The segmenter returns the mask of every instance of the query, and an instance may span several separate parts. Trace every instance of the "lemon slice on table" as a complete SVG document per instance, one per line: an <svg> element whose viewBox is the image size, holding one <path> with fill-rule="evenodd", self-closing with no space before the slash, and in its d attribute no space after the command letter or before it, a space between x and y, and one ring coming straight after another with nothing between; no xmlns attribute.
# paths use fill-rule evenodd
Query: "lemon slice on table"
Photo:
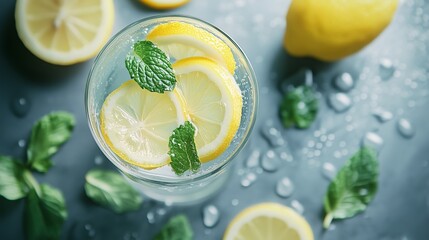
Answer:
<svg viewBox="0 0 429 240"><path fill-rule="evenodd" d="M224 152L231 142L237 131L241 121L242 105L243 104L241 92L233 76L224 68L220 66L215 62L209 59L201 57L192 57L175 62L172 66L175 71L177 83L175 88L183 100L187 117L195 126L197 130L195 138L195 142L201 163L212 160Z"/></svg>
<svg viewBox="0 0 429 240"><path fill-rule="evenodd" d="M305 219L300 215L288 207L275 203L262 203L249 207L238 214L232 221L227 228L223 240L282 240L286 239L291 240L313 240L314 238L311 228Z"/></svg>
<svg viewBox="0 0 429 240"><path fill-rule="evenodd" d="M129 163L148 169L159 167L168 164L170 160L168 153L169 149L168 144L169 138L175 128L184 122L183 107L180 98L175 91L162 94L151 92L142 88L133 80L129 80L108 95L103 104L100 115L101 132L105 140L113 152Z"/></svg>
<svg viewBox="0 0 429 240"><path fill-rule="evenodd" d="M236 64L230 48L221 40L209 32L203 29L187 23L179 22L170 22L161 24L152 29L147 36L147 40L154 42L154 43L171 57L177 60L189 57L198 56L208 57L216 61L221 65L228 69L231 74L234 74Z"/></svg>
<svg viewBox="0 0 429 240"><path fill-rule="evenodd" d="M96 55L108 39L112 31L114 16L114 7L113 0L17 0L15 12L16 26L17 31L20 38L24 44L34 55L47 62L60 65L68 65L84 61Z"/></svg>
<svg viewBox="0 0 429 240"><path fill-rule="evenodd" d="M184 5L190 1L191 0L140 0L140 2L154 9L160 10L164 10L176 8L181 6Z"/></svg>

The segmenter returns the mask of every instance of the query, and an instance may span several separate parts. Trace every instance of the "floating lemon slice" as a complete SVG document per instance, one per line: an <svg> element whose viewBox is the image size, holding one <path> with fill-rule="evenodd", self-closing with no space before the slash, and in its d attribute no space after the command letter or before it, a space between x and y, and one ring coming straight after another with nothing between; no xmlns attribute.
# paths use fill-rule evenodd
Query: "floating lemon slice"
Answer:
<svg viewBox="0 0 429 240"><path fill-rule="evenodd" d="M187 117L196 126L197 132L195 141L199 157L202 162L206 162L212 160L224 152L231 142L237 131L240 124L242 111L242 97L241 92L233 76L224 68L220 66L215 62L209 59L201 57L193 57L180 60L173 64L173 69L175 70L177 82L176 87L177 91L181 96L183 100Z"/></svg>
<svg viewBox="0 0 429 240"><path fill-rule="evenodd" d="M297 213L291 209L282 205L275 203L262 203L250 207L244 210L235 217L229 225L226 231L223 240L242 240L246 239L261 240L313 240L314 238L311 228L305 219Z"/></svg>
<svg viewBox="0 0 429 240"><path fill-rule="evenodd" d="M159 47L171 57L177 60L189 57L200 56L211 58L227 69L232 74L234 74L236 64L232 53L229 47L221 40L205 30L187 23L179 22L171 22L157 25L147 36L147 40L154 42Z"/></svg>
<svg viewBox="0 0 429 240"><path fill-rule="evenodd" d="M160 10L164 10L176 8L181 6L184 5L190 1L191 0L140 0L140 2L154 9Z"/></svg>
<svg viewBox="0 0 429 240"><path fill-rule="evenodd" d="M123 84L109 95L103 104L100 115L100 122L102 135L109 146L116 154L129 163L148 169L159 167L169 163L170 159L167 153L169 152L168 141L173 131L179 125L184 123L183 107L176 91L174 91L162 94L150 92L141 88L134 80L129 80Z"/></svg>
<svg viewBox="0 0 429 240"><path fill-rule="evenodd" d="M65 0L61 1L53 0L17 0L16 5L15 14L16 26L18 34L24 44L34 55L47 62L60 65L68 65L84 61L96 55L108 39L111 33L114 19L114 8L112 0Z"/></svg>

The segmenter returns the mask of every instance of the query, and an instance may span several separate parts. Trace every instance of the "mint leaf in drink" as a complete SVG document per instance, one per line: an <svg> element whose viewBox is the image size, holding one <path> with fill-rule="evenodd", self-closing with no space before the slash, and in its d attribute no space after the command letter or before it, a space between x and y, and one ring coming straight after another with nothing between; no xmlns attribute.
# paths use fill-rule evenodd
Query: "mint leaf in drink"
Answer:
<svg viewBox="0 0 429 240"><path fill-rule="evenodd" d="M40 172L47 172L52 165L51 157L56 153L61 145L69 139L75 124L75 118L69 113L60 111L58 112L53 112L41 118L33 127L27 152L28 164L34 169Z"/></svg>
<svg viewBox="0 0 429 240"><path fill-rule="evenodd" d="M0 195L9 200L15 200L20 199L26 196L28 192L28 188L24 180L23 174L25 169L23 165L19 162L10 157L6 156L0 156Z"/></svg>
<svg viewBox="0 0 429 240"><path fill-rule="evenodd" d="M141 194L131 187L127 181L119 174L112 171L95 169L88 172L85 177L86 181L85 188L86 195L95 202L118 213L122 213L137 210L143 201Z"/></svg>
<svg viewBox="0 0 429 240"><path fill-rule="evenodd" d="M298 128L303 129L310 127L317 115L318 109L318 101L312 88L308 86L300 86L286 93L282 101L280 108L280 115L282 123L285 128L289 128L294 126Z"/></svg>
<svg viewBox="0 0 429 240"><path fill-rule="evenodd" d="M140 41L134 44L133 49L127 56L125 62L126 68L127 68L131 78L135 80L142 88L154 92L162 93L165 91L170 91L174 89L176 82L175 75L168 57L165 53L150 41Z"/></svg>
<svg viewBox="0 0 429 240"><path fill-rule="evenodd" d="M201 164L198 156L196 147L194 139L195 132L195 128L188 120L184 124L175 129L169 139L169 153L171 160L171 165L174 172L178 175L182 174L188 170L196 171L200 168Z"/></svg>
<svg viewBox="0 0 429 240"><path fill-rule="evenodd" d="M45 239L49 240L60 239L60 235L63 224L67 216L67 211L64 198L60 191L54 188L44 184L40 185L40 194L38 195L34 189L30 189L27 199L27 203L24 210L24 224L25 232L27 235L27 239L32 240L36 240Z"/></svg>
<svg viewBox="0 0 429 240"><path fill-rule="evenodd" d="M340 170L337 174L335 178L330 184L324 199L324 206L326 214L323 225L327 229L333 219L342 219L351 217L360 212L364 211L374 197L377 190L378 180L378 162L375 154L373 150L368 148L362 148L356 153L354 154Z"/></svg>
<svg viewBox="0 0 429 240"><path fill-rule="evenodd" d="M181 214L172 218L165 224L161 230L154 238L154 240L192 240L193 238L193 232L189 222L186 216Z"/></svg>

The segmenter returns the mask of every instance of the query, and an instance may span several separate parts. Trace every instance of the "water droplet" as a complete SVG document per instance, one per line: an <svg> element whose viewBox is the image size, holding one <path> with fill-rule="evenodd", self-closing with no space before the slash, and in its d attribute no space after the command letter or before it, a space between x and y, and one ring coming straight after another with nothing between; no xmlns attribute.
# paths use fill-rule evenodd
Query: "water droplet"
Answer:
<svg viewBox="0 0 429 240"><path fill-rule="evenodd" d="M101 165L103 162L103 158L100 156L96 156L94 159L94 163L97 165Z"/></svg>
<svg viewBox="0 0 429 240"><path fill-rule="evenodd" d="M351 90L354 86L354 82L353 78L350 73L344 72L336 77L334 80L334 85L341 91L342 91L346 92Z"/></svg>
<svg viewBox="0 0 429 240"><path fill-rule="evenodd" d="M304 208L304 207L300 202L296 200L292 200L291 203L292 208L294 208L299 214L303 214L305 209Z"/></svg>
<svg viewBox="0 0 429 240"><path fill-rule="evenodd" d="M20 96L21 97L16 97L11 100L11 105L10 105L12 113L16 116L18 117L22 117L26 116L26 115L30 109L30 103L27 98Z"/></svg>
<svg viewBox="0 0 429 240"><path fill-rule="evenodd" d="M364 136L362 140L362 146L369 147L373 149L378 152L380 151L383 145L383 138L376 133L372 132L367 132Z"/></svg>
<svg viewBox="0 0 429 240"><path fill-rule="evenodd" d="M318 150L323 149L323 144L321 143L317 143L315 147L317 148L315 149L320 149Z"/></svg>
<svg viewBox="0 0 429 240"><path fill-rule="evenodd" d="M392 119L393 118L393 114L390 112L383 109L377 109L373 111L373 115L380 123L384 123Z"/></svg>
<svg viewBox="0 0 429 240"><path fill-rule="evenodd" d="M263 126L261 131L263 136L264 137L265 137L268 142L271 146L276 147L283 146L285 143L285 141L279 129L275 127L274 126L273 122L269 120Z"/></svg>
<svg viewBox="0 0 429 240"><path fill-rule="evenodd" d="M334 93L329 96L329 104L333 110L334 109L337 112L343 112L347 110L351 107L352 103L350 97L347 95L343 93Z"/></svg>
<svg viewBox="0 0 429 240"><path fill-rule="evenodd" d="M90 224L85 224L84 227L87 233L88 237L92 238L95 237L96 233L96 232L92 225Z"/></svg>
<svg viewBox="0 0 429 240"><path fill-rule="evenodd" d="M380 60L379 70L380 76L383 80L387 80L391 78L394 74L395 72L395 68L391 60L389 59L384 58Z"/></svg>
<svg viewBox="0 0 429 240"><path fill-rule="evenodd" d="M156 210L157 215L160 216L160 217L165 215L167 211L165 208L160 208Z"/></svg>
<svg viewBox="0 0 429 240"><path fill-rule="evenodd" d="M26 141L23 139L22 139L18 141L18 145L20 148L24 148L26 145Z"/></svg>
<svg viewBox="0 0 429 240"><path fill-rule="evenodd" d="M328 231L332 231L336 229L336 225L331 223L328 229Z"/></svg>
<svg viewBox="0 0 429 240"><path fill-rule="evenodd" d="M239 200L237 199L232 199L231 204L233 205L231 206L235 206L239 205Z"/></svg>
<svg viewBox="0 0 429 240"><path fill-rule="evenodd" d="M307 145L309 148L313 148L315 145L315 141L311 140L307 143Z"/></svg>
<svg viewBox="0 0 429 240"><path fill-rule="evenodd" d="M251 172L249 173L248 173L242 178L240 184L241 182L241 186L245 187L249 187L251 185L256 181L257 177L255 173Z"/></svg>
<svg viewBox="0 0 429 240"><path fill-rule="evenodd" d="M245 166L248 168L253 168L259 166L261 152L257 149L254 149L245 162Z"/></svg>
<svg viewBox="0 0 429 240"><path fill-rule="evenodd" d="M203 222L205 226L210 228L215 226L218 222L220 218L220 214L218 208L217 208L213 205L209 205L203 208Z"/></svg>
<svg viewBox="0 0 429 240"><path fill-rule="evenodd" d="M335 151L334 153L334 157L337 158L341 158L342 156L341 152L339 151Z"/></svg>
<svg viewBox="0 0 429 240"><path fill-rule="evenodd" d="M327 137L326 135L322 135L320 138L321 143L322 142L326 142L328 138Z"/></svg>
<svg viewBox="0 0 429 240"><path fill-rule="evenodd" d="M283 161L289 162L290 163L294 161L292 160L294 160L292 155L286 150L282 148L279 148L275 150L277 156Z"/></svg>
<svg viewBox="0 0 429 240"><path fill-rule="evenodd" d="M328 140L331 141L335 140L335 135L333 134L329 134L328 136Z"/></svg>
<svg viewBox="0 0 429 240"><path fill-rule="evenodd" d="M281 164L281 162L277 155L275 151L271 150L269 150L262 156L261 165L261 166L265 171L272 172L277 171Z"/></svg>
<svg viewBox="0 0 429 240"><path fill-rule="evenodd" d="M336 167L331 163L328 162L324 162L322 166L322 172L323 176L329 180L331 180L335 178L337 171ZM339 157L341 157L340 155Z"/></svg>
<svg viewBox="0 0 429 240"><path fill-rule="evenodd" d="M276 194L280 196L281 197L286 198L292 195L292 194L294 190L294 186L290 179L286 177L284 177L277 182L276 187Z"/></svg>
<svg viewBox="0 0 429 240"><path fill-rule="evenodd" d="M149 211L146 216L148 221L150 224L154 224L156 221L154 212L150 211Z"/></svg>
<svg viewBox="0 0 429 240"><path fill-rule="evenodd" d="M364 188L360 189L359 190L359 194L360 196L364 196L368 195L368 189Z"/></svg>
<svg viewBox="0 0 429 240"><path fill-rule="evenodd" d="M406 138L411 138L414 136L415 132L414 128L411 123L406 119L402 118L398 120L397 127L398 130L401 135Z"/></svg>

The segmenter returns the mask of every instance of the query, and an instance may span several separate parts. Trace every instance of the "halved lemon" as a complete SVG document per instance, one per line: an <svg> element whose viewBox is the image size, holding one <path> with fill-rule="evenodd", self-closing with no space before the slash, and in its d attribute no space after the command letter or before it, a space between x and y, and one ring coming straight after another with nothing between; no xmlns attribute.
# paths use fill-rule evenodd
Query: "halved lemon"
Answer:
<svg viewBox="0 0 429 240"><path fill-rule="evenodd" d="M311 228L306 220L300 215L288 207L275 203L262 203L250 207L244 210L237 215L228 226L223 239L226 240L305 240L313 240L314 238Z"/></svg>
<svg viewBox="0 0 429 240"><path fill-rule="evenodd" d="M100 115L101 132L105 140L113 152L129 163L148 169L159 167L168 164L170 160L168 153L169 149L168 144L169 138L174 130L180 125L184 123L183 106L180 99L176 91L169 92L164 94L154 93L141 88L134 80L129 80L108 95L103 104Z"/></svg>
<svg viewBox="0 0 429 240"><path fill-rule="evenodd" d="M68 65L84 61L96 55L108 39L112 31L114 16L114 7L113 0L17 0L15 12L16 28L19 36L24 44L34 55L47 62L60 65Z"/></svg>
<svg viewBox="0 0 429 240"><path fill-rule="evenodd" d="M140 0L140 2L154 9L160 10L164 10L176 8L181 6L184 5L190 1L191 0Z"/></svg>
<svg viewBox="0 0 429 240"><path fill-rule="evenodd" d="M227 69L232 74L234 74L236 64L230 48L221 40L209 32L203 29L187 23L175 21L158 25L147 34L147 40L154 42L159 47L171 57L177 60L189 57L200 56L210 58L214 60Z"/></svg>
<svg viewBox="0 0 429 240"><path fill-rule="evenodd" d="M199 157L202 162L206 162L214 159L227 149L234 137L240 124L242 111L242 98L241 91L230 72L215 62L209 59L201 57L192 57L175 62L172 66L175 71L177 83L175 88L183 100L187 117L196 127L196 132L195 141Z"/></svg>

